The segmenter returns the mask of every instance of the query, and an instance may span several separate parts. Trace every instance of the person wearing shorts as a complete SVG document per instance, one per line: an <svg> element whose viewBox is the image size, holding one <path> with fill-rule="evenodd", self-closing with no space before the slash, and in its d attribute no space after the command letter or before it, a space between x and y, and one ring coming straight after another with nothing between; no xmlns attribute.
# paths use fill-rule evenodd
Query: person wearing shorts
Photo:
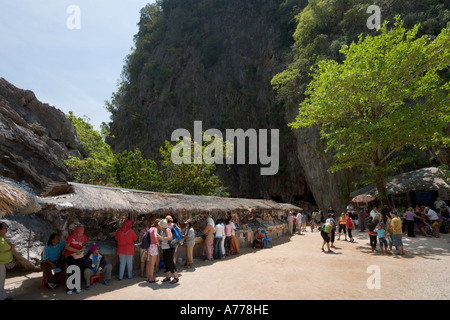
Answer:
<svg viewBox="0 0 450 320"><path fill-rule="evenodd" d="M330 243L332 230L334 225L333 221L329 220L331 221L325 223L322 228L321 233L322 239L323 237L323 242L321 250L325 252L324 247L326 243L328 251L328 252L332 252L334 251L330 250Z"/></svg>
<svg viewBox="0 0 450 320"><path fill-rule="evenodd" d="M151 227L148 232L150 233L150 245L147 252L147 270L146 274L147 278L147 282L152 283L157 282L157 281L154 277L154 272L156 261L158 257L159 251L159 243L157 239L158 227L157 229L158 224L160 221L160 219L156 219Z"/></svg>
<svg viewBox="0 0 450 320"><path fill-rule="evenodd" d="M346 220L346 214L343 212L340 217L339 221L338 236L338 240L340 240L341 232L342 230L345 238L345 241L347 241Z"/></svg>
<svg viewBox="0 0 450 320"><path fill-rule="evenodd" d="M430 220L430 225L432 226L434 233L435 237L438 238L440 237L439 231L439 215L433 210L428 207L425 207L425 212L428 217Z"/></svg>
<svg viewBox="0 0 450 320"><path fill-rule="evenodd" d="M395 212L390 212L391 220L390 228L390 232L393 244L397 249L399 255L403 255L404 253L402 239L402 222Z"/></svg>

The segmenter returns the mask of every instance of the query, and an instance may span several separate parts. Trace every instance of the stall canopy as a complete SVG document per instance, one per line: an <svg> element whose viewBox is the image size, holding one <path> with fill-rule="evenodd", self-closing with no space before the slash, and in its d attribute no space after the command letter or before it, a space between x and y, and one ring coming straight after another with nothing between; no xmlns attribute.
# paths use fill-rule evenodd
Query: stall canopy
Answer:
<svg viewBox="0 0 450 320"><path fill-rule="evenodd" d="M50 185L39 199L39 202L45 207L54 207L60 210L74 210L88 212L134 213L135 214L197 213L201 212L213 214L218 214L230 212L253 212L251 211L276 210L287 211L301 208L288 204L280 204L271 200L255 199L233 198L162 193L89 185L69 182Z"/></svg>
<svg viewBox="0 0 450 320"><path fill-rule="evenodd" d="M0 218L7 214L22 213L22 214L29 213L34 213L39 211L40 207L36 202L33 196L31 195L25 190L20 186L13 183L9 181L4 180L0 180Z"/></svg>
<svg viewBox="0 0 450 320"><path fill-rule="evenodd" d="M434 167L427 168L424 168L390 177L385 180L387 195L393 195L405 193L412 191L429 191L450 190L450 184L445 179L442 171ZM378 194L375 184L371 184L363 188L354 191L350 194L351 198L361 194L369 194L377 196Z"/></svg>

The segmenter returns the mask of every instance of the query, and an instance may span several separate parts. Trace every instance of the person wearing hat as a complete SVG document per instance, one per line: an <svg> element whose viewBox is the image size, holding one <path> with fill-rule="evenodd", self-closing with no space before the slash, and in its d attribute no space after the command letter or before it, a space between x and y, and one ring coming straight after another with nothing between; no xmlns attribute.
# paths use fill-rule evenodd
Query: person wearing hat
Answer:
<svg viewBox="0 0 450 320"><path fill-rule="evenodd" d="M182 236L185 242L186 246L186 261L184 265L185 267L186 265L188 269L192 267L193 259L193 250L195 243L195 232L193 228L192 222L190 219L185 222L186 227L183 231Z"/></svg>
<svg viewBox="0 0 450 320"><path fill-rule="evenodd" d="M109 285L109 280L111 279L112 265L106 263L104 256L100 254L100 247L97 245L92 245L87 256L86 255L85 263L84 278L86 283L85 290L90 290L90 278L95 275L102 275L103 285Z"/></svg>
<svg viewBox="0 0 450 320"><path fill-rule="evenodd" d="M118 279L122 281L125 271L125 267L127 270L129 279L133 278L133 263L135 251L135 246L134 242L138 240L138 236L132 228L133 220L127 219L123 224L121 228L116 232L115 238L117 241L117 254L119 257L119 270Z"/></svg>
<svg viewBox="0 0 450 320"><path fill-rule="evenodd" d="M169 227L168 229L168 224L167 220L163 219L158 223L158 228L162 233L162 235L158 234L157 233L157 237L160 242L163 255L164 263L166 270L166 277L161 281L164 282L176 283L180 281L179 280L174 260L175 247L170 247L169 243L172 239L172 233ZM175 279L171 280L171 272L173 275Z"/></svg>

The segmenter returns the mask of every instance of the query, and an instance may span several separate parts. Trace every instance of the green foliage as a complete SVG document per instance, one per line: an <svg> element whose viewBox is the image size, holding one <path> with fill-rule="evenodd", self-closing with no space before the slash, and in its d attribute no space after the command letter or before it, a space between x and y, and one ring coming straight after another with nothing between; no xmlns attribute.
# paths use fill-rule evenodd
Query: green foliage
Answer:
<svg viewBox="0 0 450 320"><path fill-rule="evenodd" d="M165 142L165 146L160 149L162 160L163 172L166 185L166 192L173 193L179 193L196 195L219 196L229 197L229 195L218 176L215 175L216 165L208 155L212 155L213 159L216 155L205 151L214 143L219 144L218 148L223 148L222 152L227 158L226 146L221 139L211 139L211 143L205 143L200 147L190 139L185 140L180 140L173 144L167 141ZM183 163L175 164L172 158L173 153L177 152L180 157L186 156L191 160L189 164ZM201 150L202 160L197 156L200 155L194 151ZM191 152L187 156L183 152Z"/></svg>
<svg viewBox="0 0 450 320"><path fill-rule="evenodd" d="M99 185L104 185L115 186L116 184L115 177L112 170L112 165L110 162L106 162L100 159L90 157L82 159L76 157L70 156L69 159L65 160L64 163L72 175L73 181L80 183Z"/></svg>
<svg viewBox="0 0 450 320"><path fill-rule="evenodd" d="M152 191L157 191L161 190L163 183L161 172L157 168L156 163L150 159L144 159L140 150L136 149L133 151L125 151L115 155L114 170L115 176L119 185L124 188Z"/></svg>
<svg viewBox="0 0 450 320"><path fill-rule="evenodd" d="M114 155L109 145L105 142L103 138L93 127L89 122L91 120L86 117L83 118L77 117L70 111L67 116L76 130L83 149L84 159L80 159L76 157L69 157L69 159L65 161L65 164L72 174L74 181L82 183L107 185L110 184L112 185L116 184L114 175L112 171L112 166L114 162Z"/></svg>
<svg viewBox="0 0 450 320"><path fill-rule="evenodd" d="M389 171L405 163L407 158L392 156L398 151L410 146L418 148L427 148L431 146L449 146L449 138L444 131L449 124L450 104L448 96L449 82L442 79L439 73L448 68L450 59L450 27L445 28L432 42L427 35L417 38L419 24L407 31L403 26L403 22L398 18L393 28L389 30L385 22L378 36L360 36L358 43L352 43L349 47L343 46L340 52L346 57L342 64L332 60L321 60L312 73L312 80L306 91L306 99L302 102L295 122L290 125L294 128L321 125L321 137L327 141L327 150L332 153L336 161L330 170L335 171L347 168L367 166L380 178Z"/></svg>
<svg viewBox="0 0 450 320"><path fill-rule="evenodd" d="M202 148L203 159L200 164L187 165L183 164L177 165L172 162L171 156L174 146L168 142L161 149L163 171L158 171L156 162L150 159L145 159L139 149L113 154L109 145L104 142L102 136L94 130L88 118L78 118L70 111L68 117L76 129L83 147L88 155L84 158L70 157L64 163L71 173L74 181L80 183L115 186L129 189L203 195L229 196L219 179L215 174L215 164L208 164L217 158L214 150L221 150L227 158L227 149L222 140L205 136L204 140L209 140ZM104 126L101 130L108 130Z"/></svg>

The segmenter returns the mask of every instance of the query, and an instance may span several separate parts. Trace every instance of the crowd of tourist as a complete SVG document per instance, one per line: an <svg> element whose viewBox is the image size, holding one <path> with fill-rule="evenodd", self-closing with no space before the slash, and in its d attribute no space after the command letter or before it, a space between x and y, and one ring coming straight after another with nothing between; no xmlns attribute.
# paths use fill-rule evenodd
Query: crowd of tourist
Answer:
<svg viewBox="0 0 450 320"><path fill-rule="evenodd" d="M390 207L385 205L381 211L375 206L370 210L363 206L358 213L354 210L352 205L347 206L347 212L342 212L336 222L334 209L330 206L326 214L319 208L310 213L306 213L302 210L290 213L287 218L288 228L290 234L296 233L300 234L307 231L307 224L310 228L312 233L316 227L320 232L323 239L321 250L325 251L325 246L327 246L327 252L333 252L336 232L340 241L342 233L345 241L354 242L353 233L357 226L360 232L367 232L372 253L377 253L377 244L382 254L392 254L392 247L396 247L398 255L404 255L402 236L406 233L408 237L416 237L415 233L416 227L424 237L434 237L439 238L441 232L447 233L450 222L450 209L444 201L438 197L434 203L434 208L422 205L410 206L401 212L395 207Z"/></svg>
<svg viewBox="0 0 450 320"><path fill-rule="evenodd" d="M450 222L450 209L445 202L437 198L433 208L426 206L410 206L401 212L395 207L384 206L379 213L377 206L370 209L363 207L357 213L350 204L337 218L332 206L325 212L318 208L309 213L301 210L289 213L286 219L288 234L304 234L310 227L310 232L319 231L323 240L321 250L332 254L337 234L337 240L354 242L353 232L358 228L360 232L367 232L371 252L377 253L378 247L382 254L393 254L392 248L395 247L399 256L404 254L403 242L402 238L405 234L409 237L416 237L416 229L425 237L440 237L440 232L448 232L446 228ZM190 269L193 265L193 251L195 244L195 233L192 221L188 220L183 223L184 228L174 222L170 215L162 219L157 219L151 222L145 221L139 236L132 228L133 221L127 219L115 235L119 263L118 280L123 280L126 270L128 278L133 278L133 267L136 247L139 247L140 266L141 276L149 283L156 283L155 274L164 266L165 277L160 281L174 284L180 282L176 265L178 248L181 244L185 248L186 256L184 266ZM99 276L103 285L109 285L112 273L112 265L107 262L98 245L93 244L88 248L88 239L82 226L77 226L64 242L57 233L50 235L47 244L42 253L41 266L46 287L52 290L64 282L63 272L70 266L77 266L81 271L78 281L85 284L84 289L90 290L92 276ZM206 221L206 227L202 230L203 244L203 254L206 261L219 260L231 255L239 253L239 245L236 237L237 221L231 217L214 220L209 216ZM7 223L0 222L0 301L6 298L4 287L7 269L13 267L14 263L12 252L14 245L9 243L4 236L8 229ZM258 227L251 242L254 248L263 248L263 241L266 236ZM72 294L74 289L67 287L66 281L67 293ZM180 241L174 241L174 235L179 235ZM75 292L80 293L82 288L77 288Z"/></svg>

